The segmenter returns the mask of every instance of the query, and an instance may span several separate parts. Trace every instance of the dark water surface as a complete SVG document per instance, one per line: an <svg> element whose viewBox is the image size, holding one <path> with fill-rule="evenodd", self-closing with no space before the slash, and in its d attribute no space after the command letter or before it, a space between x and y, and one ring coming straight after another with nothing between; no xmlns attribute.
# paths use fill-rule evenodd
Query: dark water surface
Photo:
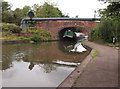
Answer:
<svg viewBox="0 0 120 89"><path fill-rule="evenodd" d="M42 42L44 43L31 44L27 43L17 44L11 44L3 45L2 48L2 70L2 86L5 87L57 87L71 72L75 69L77 65L79 65L82 60L90 53L90 50L88 49L84 52L75 52L69 51L73 49L76 43L70 42ZM75 50L77 49L76 47Z"/></svg>

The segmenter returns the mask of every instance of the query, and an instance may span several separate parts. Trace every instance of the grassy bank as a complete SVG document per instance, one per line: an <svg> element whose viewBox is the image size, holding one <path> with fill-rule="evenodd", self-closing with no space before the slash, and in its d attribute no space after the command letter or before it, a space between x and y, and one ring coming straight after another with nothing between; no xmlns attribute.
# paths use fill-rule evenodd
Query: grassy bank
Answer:
<svg viewBox="0 0 120 89"><path fill-rule="evenodd" d="M15 25L15 24L1 23L0 26L2 26L2 30L1 34L2 32L2 37L0 37L1 40L26 40L32 42L30 41L35 42L43 41L56 39L54 38L56 37L52 37L50 33L47 31L46 31L39 29L29 30L25 32L21 31L20 27Z"/></svg>

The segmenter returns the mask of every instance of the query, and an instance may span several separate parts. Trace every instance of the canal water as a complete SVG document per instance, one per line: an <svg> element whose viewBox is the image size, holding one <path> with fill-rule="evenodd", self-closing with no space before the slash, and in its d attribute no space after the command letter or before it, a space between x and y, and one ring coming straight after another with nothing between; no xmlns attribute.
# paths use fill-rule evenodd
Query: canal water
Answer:
<svg viewBox="0 0 120 89"><path fill-rule="evenodd" d="M56 41L58 42L46 42L34 44L27 43L11 44L6 44L2 45L2 68L0 71L2 71L2 86L5 87L56 87L73 71L76 67L76 66L80 64L86 56L90 53L90 49L89 49L85 47L84 49L80 42L62 42ZM81 50L80 48L81 46Z"/></svg>

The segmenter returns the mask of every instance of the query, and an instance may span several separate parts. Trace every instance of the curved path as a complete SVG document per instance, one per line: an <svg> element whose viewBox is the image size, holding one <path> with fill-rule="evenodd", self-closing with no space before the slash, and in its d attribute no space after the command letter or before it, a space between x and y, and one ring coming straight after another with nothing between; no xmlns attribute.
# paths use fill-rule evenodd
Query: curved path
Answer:
<svg viewBox="0 0 120 89"><path fill-rule="evenodd" d="M94 48L98 50L98 55L96 56L92 59L91 60L86 67L86 69L80 76L73 85L73 87L118 87L118 50L112 47L107 46L99 44L92 42L85 42L88 46L92 46Z"/></svg>

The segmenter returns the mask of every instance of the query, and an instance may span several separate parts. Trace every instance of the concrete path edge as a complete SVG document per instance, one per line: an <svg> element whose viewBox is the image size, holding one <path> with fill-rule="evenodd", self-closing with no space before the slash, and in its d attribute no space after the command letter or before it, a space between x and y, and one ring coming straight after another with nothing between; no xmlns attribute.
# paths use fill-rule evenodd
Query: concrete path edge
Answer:
<svg viewBox="0 0 120 89"><path fill-rule="evenodd" d="M82 61L80 65L75 68L76 69L72 71L70 75L68 75L68 77L56 88L58 89L62 87L72 87L75 82L76 81L79 76L80 78L80 76L84 71L84 67L85 69L87 65L90 61L91 60L94 53L96 49L93 47L85 43L83 44L86 45L91 48L92 48L92 49L89 55Z"/></svg>

